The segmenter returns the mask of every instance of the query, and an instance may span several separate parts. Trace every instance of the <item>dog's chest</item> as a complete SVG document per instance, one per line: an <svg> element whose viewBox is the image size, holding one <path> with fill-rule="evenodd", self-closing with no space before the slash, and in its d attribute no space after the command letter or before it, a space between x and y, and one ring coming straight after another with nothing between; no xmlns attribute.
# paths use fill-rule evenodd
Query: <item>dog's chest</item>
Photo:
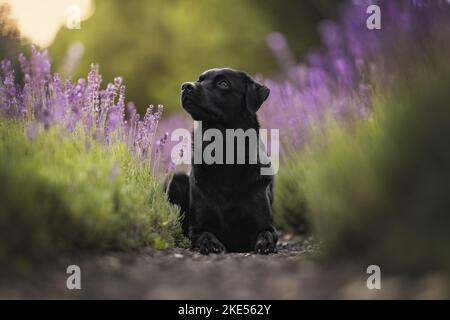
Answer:
<svg viewBox="0 0 450 320"><path fill-rule="evenodd" d="M207 183L216 186L221 186L221 185L229 187L234 186L241 186L252 183L258 179L260 167L256 165L231 165L227 164L219 165L220 164L211 165L201 164L193 166L193 173L197 181Z"/></svg>

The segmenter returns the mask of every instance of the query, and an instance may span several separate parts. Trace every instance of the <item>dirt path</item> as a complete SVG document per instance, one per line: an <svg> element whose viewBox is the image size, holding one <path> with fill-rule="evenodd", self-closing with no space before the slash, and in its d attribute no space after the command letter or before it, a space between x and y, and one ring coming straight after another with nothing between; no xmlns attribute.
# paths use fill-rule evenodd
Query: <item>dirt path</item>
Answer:
<svg viewBox="0 0 450 320"><path fill-rule="evenodd" d="M106 255L83 255L79 257L65 258L49 266L39 268L25 278L2 275L0 286L0 298L57 298L148 299L262 299L371 298L419 298L448 297L443 288L444 278L438 274L416 280L406 279L402 277L382 277L382 290L368 290L366 286L367 275L364 267L355 263L324 266L313 262L309 255L318 249L310 239L296 238L281 240L278 254L266 256L251 254L227 254L204 256L192 251L183 249L173 249L162 252L151 249L130 253L117 253ZM81 269L81 290L68 290L66 286L66 267L76 263Z"/></svg>

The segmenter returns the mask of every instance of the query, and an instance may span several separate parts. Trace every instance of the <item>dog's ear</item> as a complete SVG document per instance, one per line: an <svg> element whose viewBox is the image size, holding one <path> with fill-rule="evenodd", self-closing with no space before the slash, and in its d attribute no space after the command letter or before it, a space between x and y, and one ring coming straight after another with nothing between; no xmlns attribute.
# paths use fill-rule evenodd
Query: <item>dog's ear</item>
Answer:
<svg viewBox="0 0 450 320"><path fill-rule="evenodd" d="M267 87L254 81L250 76L246 76L247 85L246 90L245 100L247 109L252 113L255 114L258 110L264 101L269 97L270 91Z"/></svg>

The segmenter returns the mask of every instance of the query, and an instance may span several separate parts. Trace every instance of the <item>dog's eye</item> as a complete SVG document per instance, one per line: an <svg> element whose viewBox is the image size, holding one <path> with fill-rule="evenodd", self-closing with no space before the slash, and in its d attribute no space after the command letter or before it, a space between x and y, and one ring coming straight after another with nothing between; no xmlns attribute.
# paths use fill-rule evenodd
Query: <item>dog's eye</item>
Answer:
<svg viewBox="0 0 450 320"><path fill-rule="evenodd" d="M217 86L223 88L228 88L230 87L229 83L225 80L221 80L217 82Z"/></svg>

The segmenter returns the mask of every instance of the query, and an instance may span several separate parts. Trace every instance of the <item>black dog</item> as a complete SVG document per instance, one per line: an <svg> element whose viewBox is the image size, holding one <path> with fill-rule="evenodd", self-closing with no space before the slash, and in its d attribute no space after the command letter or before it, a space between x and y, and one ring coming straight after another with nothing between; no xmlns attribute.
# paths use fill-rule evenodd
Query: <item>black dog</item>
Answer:
<svg viewBox="0 0 450 320"><path fill-rule="evenodd" d="M250 139L245 139L245 164L225 164L221 163L207 164L193 164L190 176L183 174L175 174L168 188L169 200L180 207L184 217L182 223L183 231L191 240L194 248L199 248L202 254L217 253L228 251L240 252L253 250L257 253L266 254L276 252L277 233L272 223L273 175L261 175L260 169L264 165L259 161L249 163L249 155L252 148L259 148L250 144ZM196 82L189 82L182 85L181 99L183 108L197 121L202 121L202 133L211 128L217 129L226 137L225 129L253 129L258 133L259 125L256 113L269 94L268 88L256 82L246 73L226 68L209 70L203 73ZM201 142L202 151L210 142Z"/></svg>

